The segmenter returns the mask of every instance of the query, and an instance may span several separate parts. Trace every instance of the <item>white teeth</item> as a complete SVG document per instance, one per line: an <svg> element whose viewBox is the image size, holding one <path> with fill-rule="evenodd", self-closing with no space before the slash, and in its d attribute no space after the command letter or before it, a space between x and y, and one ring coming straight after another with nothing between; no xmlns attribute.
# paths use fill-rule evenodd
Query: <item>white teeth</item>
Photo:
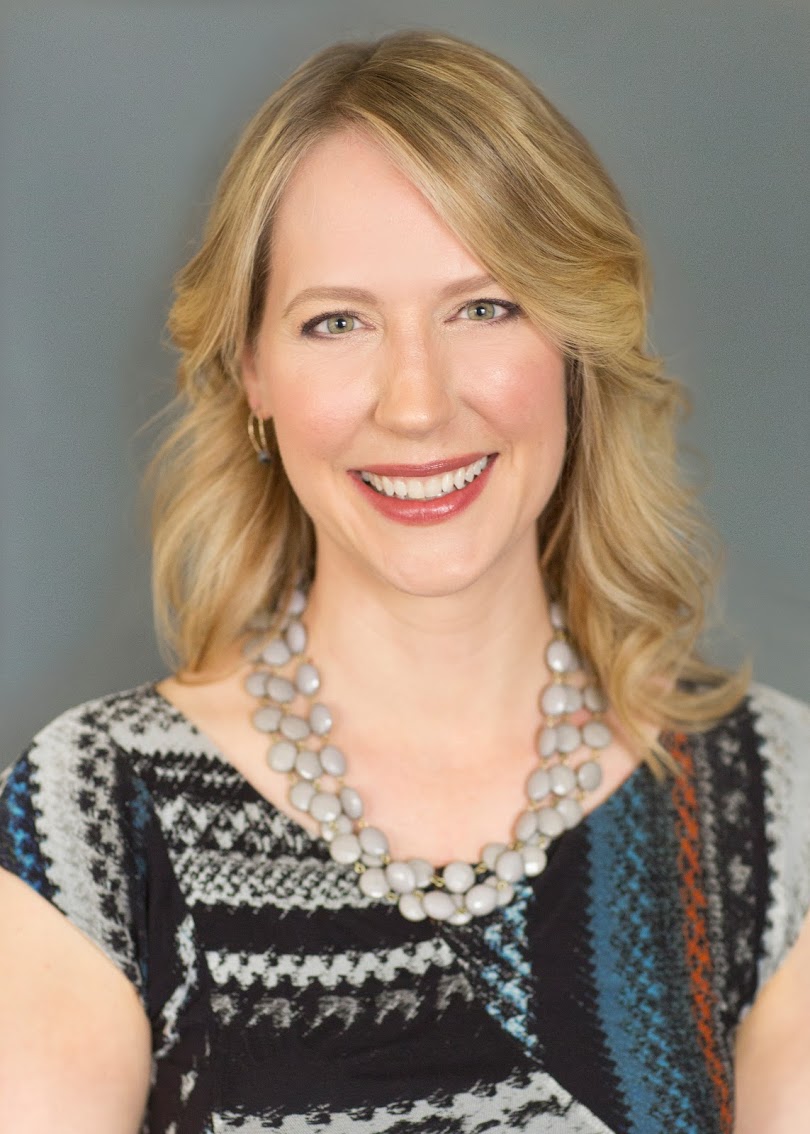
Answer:
<svg viewBox="0 0 810 1134"><path fill-rule="evenodd" d="M425 487L425 499L432 499L442 495L442 477L436 476L430 479Z"/></svg>
<svg viewBox="0 0 810 1134"><path fill-rule="evenodd" d="M461 489L471 482L487 467L489 457L484 457L466 467L428 478L398 478L394 479L364 471L360 472L361 479L372 486L379 492L389 497L395 496L401 499L426 500L437 498Z"/></svg>

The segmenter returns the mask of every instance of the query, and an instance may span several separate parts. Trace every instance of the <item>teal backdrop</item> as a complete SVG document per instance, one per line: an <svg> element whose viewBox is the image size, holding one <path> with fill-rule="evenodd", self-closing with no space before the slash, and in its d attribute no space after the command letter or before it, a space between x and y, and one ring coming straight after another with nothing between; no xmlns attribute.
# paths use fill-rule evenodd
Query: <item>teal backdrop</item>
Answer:
<svg viewBox="0 0 810 1134"><path fill-rule="evenodd" d="M528 73L588 136L623 190L650 250L655 279L653 342L693 392L695 413L683 439L695 448L708 506L727 546L727 581L720 597L728 632L711 645L723 657L747 646L760 679L810 701L810 385L808 381L808 58L810 6L789 0L497 0L304 0L212 3L6 2L0 12L0 215L2 252L0 454L0 579L0 764L10 761L39 726L75 702L163 674L151 627L146 527L137 507L137 486L148 445L142 426L171 396L174 361L163 332L173 273L195 247L218 172L246 119L298 62L336 38L371 37L402 26L435 25L500 52Z"/></svg>

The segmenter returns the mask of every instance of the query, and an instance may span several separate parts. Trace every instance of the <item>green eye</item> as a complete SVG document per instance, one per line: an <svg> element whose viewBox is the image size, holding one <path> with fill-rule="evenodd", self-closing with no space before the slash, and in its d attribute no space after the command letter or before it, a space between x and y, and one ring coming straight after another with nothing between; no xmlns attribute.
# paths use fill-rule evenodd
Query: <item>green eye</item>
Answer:
<svg viewBox="0 0 810 1134"><path fill-rule="evenodd" d="M333 335L339 335L345 333L354 329L355 317L347 314L336 314L329 317L323 321L327 329L328 334Z"/></svg>
<svg viewBox="0 0 810 1134"><path fill-rule="evenodd" d="M321 338L341 336L358 329L362 324L358 317L347 311L337 311L326 315L320 314L304 323L300 328L300 334L310 338Z"/></svg>
<svg viewBox="0 0 810 1134"><path fill-rule="evenodd" d="M468 318L474 321L488 321L496 318L496 309L498 305L491 301L476 301L465 309L468 314Z"/></svg>

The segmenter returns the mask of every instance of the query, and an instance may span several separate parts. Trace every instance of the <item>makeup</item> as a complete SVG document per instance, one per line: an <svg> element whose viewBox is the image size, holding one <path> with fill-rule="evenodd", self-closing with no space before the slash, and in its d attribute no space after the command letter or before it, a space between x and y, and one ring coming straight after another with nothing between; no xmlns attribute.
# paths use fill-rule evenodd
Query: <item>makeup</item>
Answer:
<svg viewBox="0 0 810 1134"><path fill-rule="evenodd" d="M418 525L439 523L458 515L473 503L483 492L497 458L497 454L490 454L471 461L465 458L442 461L420 466L382 465L363 470L352 470L349 475L371 505L386 518L408 525Z"/></svg>

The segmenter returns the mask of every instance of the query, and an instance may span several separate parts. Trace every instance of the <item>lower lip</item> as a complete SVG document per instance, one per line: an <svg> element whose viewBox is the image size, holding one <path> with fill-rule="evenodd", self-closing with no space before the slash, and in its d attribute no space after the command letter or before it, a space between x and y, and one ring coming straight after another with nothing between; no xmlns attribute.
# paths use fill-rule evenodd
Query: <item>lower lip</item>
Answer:
<svg viewBox="0 0 810 1134"><path fill-rule="evenodd" d="M428 500L415 500L390 497L378 492L364 481L357 472L349 473L359 489L377 511L387 518L408 525L423 525L440 523L461 513L475 501L482 493L496 459L494 456L489 458L487 466L471 483L444 496Z"/></svg>

